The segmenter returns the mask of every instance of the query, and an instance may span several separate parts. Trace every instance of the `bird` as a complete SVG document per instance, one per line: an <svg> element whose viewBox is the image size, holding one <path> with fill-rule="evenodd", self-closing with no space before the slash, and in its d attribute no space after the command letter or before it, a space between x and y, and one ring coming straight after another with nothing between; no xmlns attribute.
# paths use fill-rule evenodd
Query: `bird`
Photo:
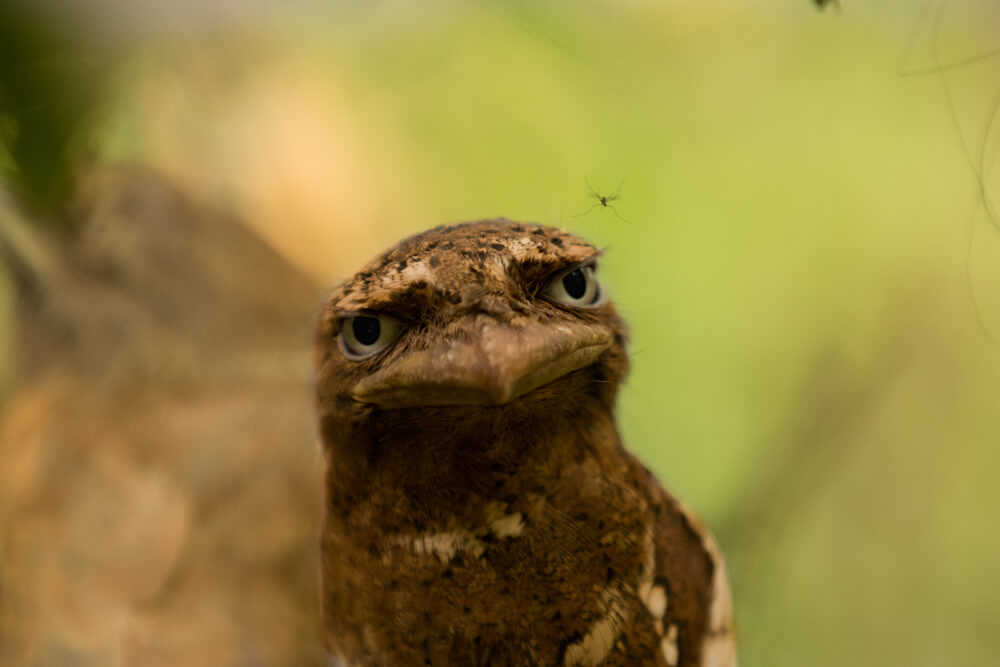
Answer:
<svg viewBox="0 0 1000 667"><path fill-rule="evenodd" d="M656 665L662 667L728 667L737 664L731 598L723 558L711 534L623 445L613 416L617 392L628 370L627 328L598 279L599 248L562 229L500 218L437 227L399 242L334 289L321 313L316 336L316 404L325 465L320 547L322 633L330 665Z"/></svg>

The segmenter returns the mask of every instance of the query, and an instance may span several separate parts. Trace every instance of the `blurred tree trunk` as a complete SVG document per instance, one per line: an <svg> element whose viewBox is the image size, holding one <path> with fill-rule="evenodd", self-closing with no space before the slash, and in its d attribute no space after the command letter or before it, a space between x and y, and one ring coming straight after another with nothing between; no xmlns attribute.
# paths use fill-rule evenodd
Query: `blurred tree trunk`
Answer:
<svg viewBox="0 0 1000 667"><path fill-rule="evenodd" d="M77 234L45 238L9 204L0 204L0 238L17 294L14 384L0 414L0 665L292 665L321 663L317 615L317 548L319 458L315 444L311 383L311 333L322 292L239 222L188 200L156 174L139 168L121 167L97 170L82 181L67 214Z"/></svg>

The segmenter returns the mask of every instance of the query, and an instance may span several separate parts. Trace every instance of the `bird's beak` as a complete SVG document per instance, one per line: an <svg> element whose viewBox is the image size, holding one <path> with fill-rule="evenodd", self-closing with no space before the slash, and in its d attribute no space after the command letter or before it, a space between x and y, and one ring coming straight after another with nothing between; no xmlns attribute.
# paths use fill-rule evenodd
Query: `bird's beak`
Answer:
<svg viewBox="0 0 1000 667"><path fill-rule="evenodd" d="M582 323L543 324L535 322L517 328L491 320L469 320L468 336L448 338L428 349L411 352L361 380L352 390L352 397L358 401L388 407L404 407L442 405L501 405L573 371L592 364L611 345L612 335L605 327Z"/></svg>

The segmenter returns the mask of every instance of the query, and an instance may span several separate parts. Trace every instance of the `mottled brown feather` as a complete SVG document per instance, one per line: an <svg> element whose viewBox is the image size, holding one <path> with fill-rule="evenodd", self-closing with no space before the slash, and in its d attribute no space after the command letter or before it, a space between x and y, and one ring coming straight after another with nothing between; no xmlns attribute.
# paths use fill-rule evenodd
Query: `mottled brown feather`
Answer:
<svg viewBox="0 0 1000 667"><path fill-rule="evenodd" d="M500 219L437 228L405 240L367 265L334 292L322 316L317 337L317 390L320 428L326 456L326 509L322 540L322 598L326 644L336 665L504 665L547 664L670 665L671 651L661 644L675 625L676 665L700 666L715 592L712 576L723 566L690 516L622 446L613 417L616 392L627 372L626 327L609 301L590 309L566 306L545 298L545 287L565 270L600 255L594 246L560 229ZM370 374L446 339L475 337L481 326L524 327L535 321L555 328L583 323L608 330L612 342L596 361L499 405L380 406L354 400L350 389ZM406 332L385 351L357 362L346 357L337 341L344 318L359 313L388 313L405 324ZM652 595L667 602L660 620L648 608Z"/></svg>

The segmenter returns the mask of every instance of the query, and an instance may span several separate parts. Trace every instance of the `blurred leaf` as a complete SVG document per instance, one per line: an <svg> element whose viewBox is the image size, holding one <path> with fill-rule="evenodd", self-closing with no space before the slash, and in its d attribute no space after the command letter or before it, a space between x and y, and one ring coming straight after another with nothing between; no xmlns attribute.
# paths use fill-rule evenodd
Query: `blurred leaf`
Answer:
<svg viewBox="0 0 1000 667"><path fill-rule="evenodd" d="M90 40L86 31L59 21L57 13L45 14L35 6L16 1L0 3L0 140L6 152L0 159L0 167L32 204L57 217L69 194L75 162L81 155L80 131L86 124L99 102L110 67L109 59Z"/></svg>

